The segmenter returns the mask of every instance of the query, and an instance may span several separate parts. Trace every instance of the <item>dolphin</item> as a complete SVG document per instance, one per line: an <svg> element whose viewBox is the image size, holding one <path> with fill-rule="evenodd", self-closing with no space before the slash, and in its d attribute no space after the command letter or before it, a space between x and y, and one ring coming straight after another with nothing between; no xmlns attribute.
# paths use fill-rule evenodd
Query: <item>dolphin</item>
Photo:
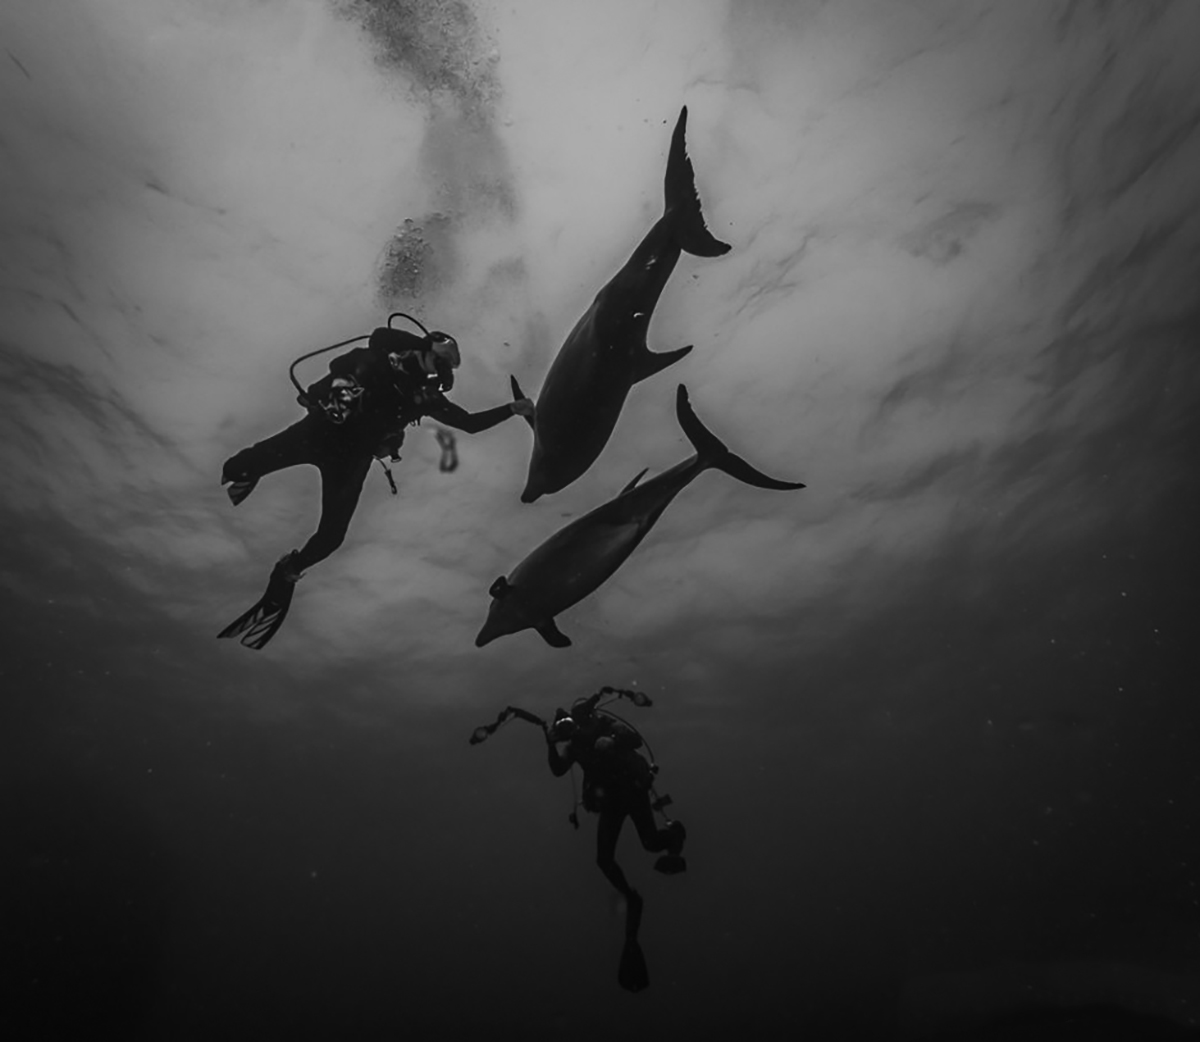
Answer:
<svg viewBox="0 0 1200 1042"><path fill-rule="evenodd" d="M665 210L618 273L603 287L563 343L550 368L537 400L535 416L528 419L536 435L522 502L531 503L543 495L559 491L580 477L599 455L611 435L632 385L664 369L690 352L691 346L656 354L647 350L646 337L651 315L682 251L704 258L726 254L731 247L713 237L706 228L694 182L694 171L685 147L686 105L681 111L672 136L664 182Z"/></svg>
<svg viewBox="0 0 1200 1042"><path fill-rule="evenodd" d="M532 627L553 647L568 647L572 641L556 627L555 616L573 606L596 589L616 571L642 541L671 501L705 469L716 468L743 482L763 489L790 490L805 488L804 484L778 480L763 474L734 454L700 422L690 405L686 386L679 384L676 399L677 420L696 451L693 456L640 485L643 469L617 496L560 529L529 554L508 576L496 579L489 590L492 599L485 623L474 641L479 648L501 636Z"/></svg>

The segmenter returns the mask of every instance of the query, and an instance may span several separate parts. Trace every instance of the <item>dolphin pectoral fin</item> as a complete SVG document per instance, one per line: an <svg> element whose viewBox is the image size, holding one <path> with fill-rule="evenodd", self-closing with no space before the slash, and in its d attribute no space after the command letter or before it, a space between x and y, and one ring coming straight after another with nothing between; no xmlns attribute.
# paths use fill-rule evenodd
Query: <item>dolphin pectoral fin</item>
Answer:
<svg viewBox="0 0 1200 1042"><path fill-rule="evenodd" d="M692 349L692 344L673 351L654 353L647 350L641 351L635 358L632 382L636 383L654 375L686 356Z"/></svg>
<svg viewBox="0 0 1200 1042"><path fill-rule="evenodd" d="M510 374L510 386L514 401L520 401L526 397L522 391L516 377ZM536 430L534 416L526 416L524 417L531 430Z"/></svg>
<svg viewBox="0 0 1200 1042"><path fill-rule="evenodd" d="M705 466L710 466L721 470L738 480L756 487L773 490L797 490L806 487L803 483L787 482L767 476L733 453L699 420L691 406L685 385L680 384L677 391L677 418L685 434L692 443L698 456Z"/></svg>
<svg viewBox="0 0 1200 1042"><path fill-rule="evenodd" d="M634 489L645 474L649 468L644 468L624 487L619 495L622 495Z"/></svg>
<svg viewBox="0 0 1200 1042"><path fill-rule="evenodd" d="M554 620L550 619L549 621L534 628L550 646L557 648L569 647L572 643L570 639L558 629Z"/></svg>

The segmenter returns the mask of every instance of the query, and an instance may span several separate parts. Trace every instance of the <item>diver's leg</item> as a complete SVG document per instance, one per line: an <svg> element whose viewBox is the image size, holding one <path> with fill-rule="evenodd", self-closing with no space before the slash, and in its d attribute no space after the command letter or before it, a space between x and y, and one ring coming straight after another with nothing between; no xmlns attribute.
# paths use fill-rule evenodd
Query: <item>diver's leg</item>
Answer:
<svg viewBox="0 0 1200 1042"><path fill-rule="evenodd" d="M643 794L629 807L629 814L633 821L644 849L651 852L666 851L654 864L656 870L665 874L675 874L686 871L686 861L680 854L686 838L686 831L682 823L676 820L669 822L666 828L660 829L656 827L648 795Z"/></svg>
<svg viewBox="0 0 1200 1042"><path fill-rule="evenodd" d="M271 640L282 624L289 611L295 585L307 567L324 559L341 545L354 512L372 457L369 452L350 455L316 451L310 446L301 462L313 462L320 468L322 476L322 514L317 530L301 550L293 550L278 560L271 573L266 591L256 604L217 635L223 638L238 637L245 646L258 650Z"/></svg>
<svg viewBox="0 0 1200 1042"><path fill-rule="evenodd" d="M629 815L634 824L643 848L651 853L667 849L671 844L671 835L668 830L657 828L653 815L648 796L644 795L632 801L629 811Z"/></svg>
<svg viewBox="0 0 1200 1042"><path fill-rule="evenodd" d="M224 462L220 484L231 484L228 493L235 506L248 496L259 479L267 474L299 464L316 462L313 449L315 436L320 433L317 427L322 421L311 415L306 416L282 431L237 453Z"/></svg>
<svg viewBox="0 0 1200 1042"><path fill-rule="evenodd" d="M614 858L618 839L626 814L625 809L616 810L605 807L600 812L597 830L597 865L605 876L619 892L628 898L636 893L628 882L621 868Z"/></svg>
<svg viewBox="0 0 1200 1042"><path fill-rule="evenodd" d="M299 551L293 551L291 566L297 577L306 569L330 556L343 542L360 498L361 491L373 458L369 451L352 455L322 458L318 463L322 479L322 494L321 515L317 530Z"/></svg>

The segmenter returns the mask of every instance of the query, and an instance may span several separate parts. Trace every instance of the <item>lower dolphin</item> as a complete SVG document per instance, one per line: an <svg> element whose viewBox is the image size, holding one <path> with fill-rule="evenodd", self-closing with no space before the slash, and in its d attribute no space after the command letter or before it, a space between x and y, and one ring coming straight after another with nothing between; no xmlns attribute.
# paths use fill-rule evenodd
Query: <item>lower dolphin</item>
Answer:
<svg viewBox="0 0 1200 1042"><path fill-rule="evenodd" d="M560 529L529 554L507 577L499 577L490 588L492 599L486 622L474 641L479 648L501 636L533 628L553 647L568 647L572 641L557 628L555 617L589 595L612 575L641 542L676 495L706 469L716 468L743 482L763 489L794 490L806 487L802 483L786 482L767 476L736 455L702 424L690 406L686 387L678 385L676 408L679 423L696 451L693 456L640 485L643 469L619 495Z"/></svg>

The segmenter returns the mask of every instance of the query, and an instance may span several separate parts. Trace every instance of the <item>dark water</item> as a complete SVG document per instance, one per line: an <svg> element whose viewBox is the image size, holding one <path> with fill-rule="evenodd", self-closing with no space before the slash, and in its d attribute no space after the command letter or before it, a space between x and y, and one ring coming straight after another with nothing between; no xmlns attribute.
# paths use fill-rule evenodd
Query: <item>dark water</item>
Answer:
<svg viewBox="0 0 1200 1042"><path fill-rule="evenodd" d="M657 729L661 704L639 716L690 833L686 876L656 877L629 833L619 855L648 902L642 937L653 986L635 997L615 986L622 923L612 894L592 865L590 820L577 835L567 823L569 792L543 768L540 737L516 722L477 749L465 743L471 727L492 715L437 707L366 732L312 706L301 720L248 719L232 704L215 713L202 676L180 681L183 698L148 681L145 661L174 644L185 656L164 673L181 675L204 654L173 626L113 592L107 625L55 605L6 610L4 766L5 919L11 970L6 1015L42 1029L25 1037L79 1037L108 1028L125 1037L731 1037L896 1037L906 1009L934 1009L939 1028L1040 1005L1118 1003L1113 1022L1139 1011L1186 1024L1196 995L1197 716L1188 678L1196 593L1181 577L1195 572L1196 483L1184 479L1158 509L1111 528L1095 543L1018 570L970 571L988 596L964 598L957 581L970 566L964 559L910 584L919 612L860 627L790 676L765 676L750 664L739 683L749 708L695 713L691 735ZM1029 647L1016 621L1068 603L1051 646ZM135 657L107 635L124 632L123 611L142 618L148 643ZM1143 1024L1122 1034L956 1035L950 1037L1152 1037ZM871 692L900 691L881 713Z"/></svg>

